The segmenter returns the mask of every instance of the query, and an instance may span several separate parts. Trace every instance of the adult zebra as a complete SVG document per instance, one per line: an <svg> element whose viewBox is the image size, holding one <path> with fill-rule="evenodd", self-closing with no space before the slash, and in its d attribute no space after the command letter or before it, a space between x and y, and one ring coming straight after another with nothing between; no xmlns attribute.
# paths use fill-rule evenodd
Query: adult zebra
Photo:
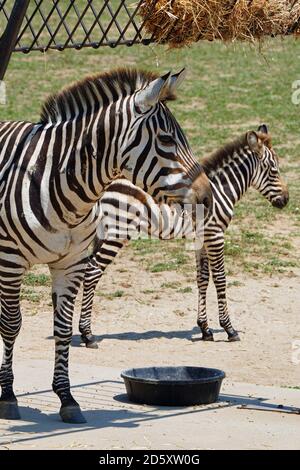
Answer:
<svg viewBox="0 0 300 470"><path fill-rule="evenodd" d="M12 364L14 343L21 326L19 293L24 273L32 264L48 263L52 277L52 293L54 313L55 362L53 388L61 400L60 415L65 422L84 422L80 407L71 395L68 371L68 357L72 331L72 318L75 298L83 276L88 247L94 238L99 216L99 205L95 204L116 173L122 174L156 198L164 197L209 204L211 194L208 179L194 157L182 130L166 105L167 100L173 98L176 86L182 81L183 73L158 77L154 74L135 70L120 69L112 72L90 77L51 97L43 105L40 123L20 122L1 122L0 127L0 267L1 302L0 330L4 345L3 360L0 372L1 395L0 404L0 418L19 418L17 401L13 391L13 377Z"/></svg>
<svg viewBox="0 0 300 470"><path fill-rule="evenodd" d="M288 190L280 175L278 158L271 144L271 140L266 124L258 127L258 132L249 132L221 148L203 160L202 165L210 181L213 195L212 211L207 214L204 225L203 249L196 251L197 278L199 298L197 322L201 330L203 340L213 341L213 334L208 325L206 311L206 294L211 271L217 293L220 325L227 332L229 341L238 341L239 337L237 332L232 326L228 312L226 297L226 280L224 264L224 234L233 216L234 207L251 185L277 208L283 208L288 202ZM79 329L83 340L87 347L96 348L97 344L91 330L91 318L94 293L97 284L104 271L125 244L126 240L133 236L137 227L143 224L142 233L150 233L153 237L166 238L192 234L193 226L190 219L174 214L168 206L162 206L163 210L159 209L151 197L125 180L116 180L111 185L101 200L103 214L99 231L103 234L106 226L107 230L104 239L96 239L94 250L86 269ZM123 210L116 225L114 216L115 210L120 206L120 201L124 201ZM131 230L126 230L128 224Z"/></svg>

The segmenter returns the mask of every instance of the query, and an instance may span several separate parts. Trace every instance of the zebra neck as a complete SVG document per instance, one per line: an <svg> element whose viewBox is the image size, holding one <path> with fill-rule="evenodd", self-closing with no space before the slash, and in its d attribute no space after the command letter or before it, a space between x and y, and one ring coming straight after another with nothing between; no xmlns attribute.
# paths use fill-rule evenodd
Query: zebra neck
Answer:
<svg viewBox="0 0 300 470"><path fill-rule="evenodd" d="M241 152L241 156L236 154L231 158L227 159L224 164L213 170L212 169L208 175L211 182L215 201L222 205L226 204L228 211L228 215L232 216L234 206L243 196L251 185L255 168L254 161L251 154L251 156L245 152Z"/></svg>
<svg viewBox="0 0 300 470"><path fill-rule="evenodd" d="M54 181L55 187L60 191L61 209L64 217L70 223L78 221L78 223L90 212L95 204L101 197L105 189L111 182L113 178L113 162L110 161L110 155L100 151L98 145L99 140L101 145L101 135L104 135L104 130L98 128L99 137L93 138L92 133L87 130L86 125L81 133L70 141L61 149L61 153L58 162L58 170L54 177ZM74 127L74 123L64 123L60 126L66 126L66 135L70 130L70 126Z"/></svg>

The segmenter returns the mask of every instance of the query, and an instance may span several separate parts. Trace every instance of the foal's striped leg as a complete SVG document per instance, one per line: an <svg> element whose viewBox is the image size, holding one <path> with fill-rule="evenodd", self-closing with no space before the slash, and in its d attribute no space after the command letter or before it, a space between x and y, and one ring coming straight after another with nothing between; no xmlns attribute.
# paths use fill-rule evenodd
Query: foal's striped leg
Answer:
<svg viewBox="0 0 300 470"><path fill-rule="evenodd" d="M202 333L202 340L207 341L213 341L213 332L209 329L208 324L206 310L206 298L207 290L209 282L209 263L207 254L204 246L202 249L196 252L197 283L198 285L198 312L197 323Z"/></svg>
<svg viewBox="0 0 300 470"><path fill-rule="evenodd" d="M13 383L14 379L13 370L13 354L14 344L20 330L22 322L20 308L20 293L22 278L25 271L25 267L14 262L2 259L0 263L1 304L0 327L0 331L3 342L3 359L0 371L0 383L2 391L0 401L0 418L5 419L20 419L17 400L13 390Z"/></svg>
<svg viewBox="0 0 300 470"><path fill-rule="evenodd" d="M81 313L80 312L79 329L82 340L88 348L98 348L95 338L92 333L91 326L91 320L94 295L96 287L105 270L111 263L124 245L126 241L125 239L120 239L118 240L110 240L104 243L97 248L98 251L91 257L85 271L83 287L83 293Z"/></svg>
<svg viewBox="0 0 300 470"><path fill-rule="evenodd" d="M237 332L233 327L229 316L226 295L226 280L224 260L224 237L217 242L215 241L211 246L207 246L208 258L213 280L217 293L219 316L219 321L220 325L226 332L228 336L228 341L238 341L240 340L239 336Z"/></svg>
<svg viewBox="0 0 300 470"><path fill-rule="evenodd" d="M83 292L81 310L79 324L79 330L81 334L81 340L85 343L86 347L95 349L98 348L97 343L91 329L91 319L93 304L94 295L96 287L99 281L102 276L103 272L100 265L97 261L96 255L92 255L90 259L86 268L84 277L83 288Z"/></svg>

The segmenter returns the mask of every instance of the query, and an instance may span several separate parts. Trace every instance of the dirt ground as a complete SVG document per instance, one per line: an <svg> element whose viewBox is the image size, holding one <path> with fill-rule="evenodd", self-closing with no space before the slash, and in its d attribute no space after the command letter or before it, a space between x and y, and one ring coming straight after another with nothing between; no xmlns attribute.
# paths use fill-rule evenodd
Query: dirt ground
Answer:
<svg viewBox="0 0 300 470"><path fill-rule="evenodd" d="M267 276L255 278L242 274L229 277L228 298L233 325L240 333L241 343L228 343L226 334L218 327L216 296L212 285L209 290L208 301L209 322L215 333L215 341L211 343L202 342L196 323L197 305L197 289L194 276L172 271L155 273L147 272L133 255L130 247L126 247L104 276L97 293L122 291L122 297L95 295L93 330L99 342L99 350L90 350L81 345L77 327L79 306L78 301L74 321L74 337L71 352L71 364L85 364L119 368L147 365L188 365L217 367L224 370L228 378L234 381L265 385L275 385L283 387L300 387L300 331L299 316L300 298L299 282L300 270L296 269L281 276ZM46 359L53 357L52 322L50 288L44 286L42 300L35 304L23 300L24 321L22 330L17 342L15 360ZM180 285L181 290L162 288L167 284ZM184 292L186 287L191 287L193 292ZM39 268L37 272L46 272L45 268Z"/></svg>
<svg viewBox="0 0 300 470"><path fill-rule="evenodd" d="M86 425L73 425L62 423L58 415L59 403L51 388L54 353L50 286L24 286L22 305L24 322L15 350L15 383L22 419L18 421L0 421L0 449L253 449L295 449L299 447L299 416L250 410L241 410L239 406L248 404L274 406L280 404L299 407L300 367L300 327L299 322L300 298L299 283L300 269L292 268L279 275L258 274L257 278L242 271L239 265L235 266L230 258L226 260L226 267L232 273L228 277L228 301L233 325L239 332L242 341L229 344L226 334L218 326L216 294L212 285L209 290L208 301L209 322L215 333L215 341L211 343L202 342L196 322L197 306L197 290L194 270L154 272L147 271L147 260L142 261L131 246L127 246L104 275L96 291L93 320L93 332L97 337L99 349L86 349L81 343L77 328L81 294L78 299L74 321L74 334L70 358L70 372L73 396L80 402L87 421ZM212 405L186 408L148 407L128 402L120 375L122 369L147 365L187 365L216 367L225 370L226 376L218 403ZM283 220L275 223L272 229L283 236L288 229L288 220ZM36 267L33 272L40 280L48 270L44 267ZM293 239L295 255L299 252L299 237ZM155 257L162 256L159 243ZM190 262L193 258L193 252L186 252ZM205 429L205 435L198 430Z"/></svg>

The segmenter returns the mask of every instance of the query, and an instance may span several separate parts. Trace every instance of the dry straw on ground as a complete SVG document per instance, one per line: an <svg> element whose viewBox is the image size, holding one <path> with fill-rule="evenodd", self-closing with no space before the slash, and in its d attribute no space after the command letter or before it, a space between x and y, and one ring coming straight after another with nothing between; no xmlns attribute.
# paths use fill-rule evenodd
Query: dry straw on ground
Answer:
<svg viewBox="0 0 300 470"><path fill-rule="evenodd" d="M202 39L211 40L219 39L224 41L245 40L252 41L256 39L260 40L267 36L283 35L295 33L300 35L300 0L145 0L141 7L140 13L145 22L145 28L148 33L152 34L157 42L166 43L171 47L182 47Z"/></svg>

